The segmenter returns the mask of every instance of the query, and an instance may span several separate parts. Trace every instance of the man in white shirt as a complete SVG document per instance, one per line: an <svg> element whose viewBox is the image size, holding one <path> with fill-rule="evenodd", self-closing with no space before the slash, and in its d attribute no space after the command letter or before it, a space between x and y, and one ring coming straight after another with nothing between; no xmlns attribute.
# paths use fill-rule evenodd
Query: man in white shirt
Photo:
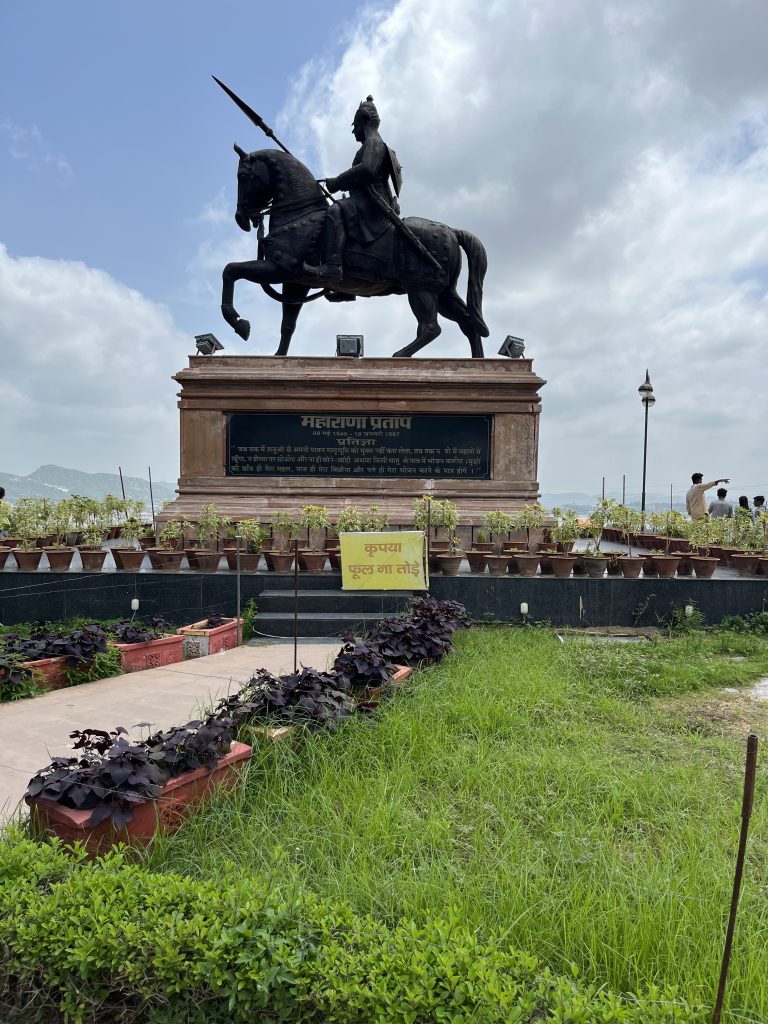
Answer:
<svg viewBox="0 0 768 1024"><path fill-rule="evenodd" d="M730 481L725 478L718 479L707 483L703 483L703 473L694 473L691 478L692 480L692 485L686 493L686 508L690 517L695 520L703 518L707 515L707 507L705 497L705 491L721 483L727 483Z"/></svg>

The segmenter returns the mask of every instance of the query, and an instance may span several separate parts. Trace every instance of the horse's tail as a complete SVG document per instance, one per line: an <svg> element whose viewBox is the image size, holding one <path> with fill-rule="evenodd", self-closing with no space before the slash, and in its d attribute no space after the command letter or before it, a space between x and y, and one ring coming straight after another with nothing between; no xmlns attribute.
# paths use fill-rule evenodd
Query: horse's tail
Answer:
<svg viewBox="0 0 768 1024"><path fill-rule="evenodd" d="M459 229L452 229L461 247L467 255L469 273L466 304L471 319L481 337L487 337L490 332L483 318L482 311L483 283L487 268L487 256L485 248L480 240L470 232Z"/></svg>

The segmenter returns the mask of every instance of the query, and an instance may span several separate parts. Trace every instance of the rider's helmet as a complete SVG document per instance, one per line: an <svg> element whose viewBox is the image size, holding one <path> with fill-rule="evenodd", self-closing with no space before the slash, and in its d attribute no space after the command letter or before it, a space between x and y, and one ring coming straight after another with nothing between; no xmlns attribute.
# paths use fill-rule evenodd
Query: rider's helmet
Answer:
<svg viewBox="0 0 768 1024"><path fill-rule="evenodd" d="M360 124L369 123L375 128L378 128L380 124L380 118L373 101L373 97L369 95L366 100L361 102L355 113L352 125L353 128Z"/></svg>

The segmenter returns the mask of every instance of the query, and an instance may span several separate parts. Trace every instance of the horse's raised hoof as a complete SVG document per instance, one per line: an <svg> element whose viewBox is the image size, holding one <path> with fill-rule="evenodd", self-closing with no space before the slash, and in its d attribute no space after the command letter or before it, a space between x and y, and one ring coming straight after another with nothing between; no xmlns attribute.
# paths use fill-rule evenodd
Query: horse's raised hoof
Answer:
<svg viewBox="0 0 768 1024"><path fill-rule="evenodd" d="M414 349L412 344L411 344L393 353L392 358L396 358L411 357L413 353Z"/></svg>
<svg viewBox="0 0 768 1024"><path fill-rule="evenodd" d="M246 341L249 339L250 331L250 322L245 319L240 319L234 326L237 335L242 339Z"/></svg>

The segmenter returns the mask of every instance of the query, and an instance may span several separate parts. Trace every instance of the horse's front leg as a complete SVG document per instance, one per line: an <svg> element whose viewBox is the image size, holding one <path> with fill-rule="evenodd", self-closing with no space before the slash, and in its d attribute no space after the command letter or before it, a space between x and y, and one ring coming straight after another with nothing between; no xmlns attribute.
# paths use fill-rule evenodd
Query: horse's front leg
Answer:
<svg viewBox="0 0 768 1024"><path fill-rule="evenodd" d="M287 355L291 340L294 333L299 313L301 312L303 302L308 294L309 288L301 285L285 283L283 287L283 311L280 343L275 355L280 356Z"/></svg>
<svg viewBox="0 0 768 1024"><path fill-rule="evenodd" d="M234 285L239 280L246 280L256 283L270 283L279 279L279 270L271 261L263 260L255 260L243 262L226 264L222 275L223 281L222 292L221 311L225 320L243 340L248 340L250 333L250 324L248 320L240 318L234 306Z"/></svg>

